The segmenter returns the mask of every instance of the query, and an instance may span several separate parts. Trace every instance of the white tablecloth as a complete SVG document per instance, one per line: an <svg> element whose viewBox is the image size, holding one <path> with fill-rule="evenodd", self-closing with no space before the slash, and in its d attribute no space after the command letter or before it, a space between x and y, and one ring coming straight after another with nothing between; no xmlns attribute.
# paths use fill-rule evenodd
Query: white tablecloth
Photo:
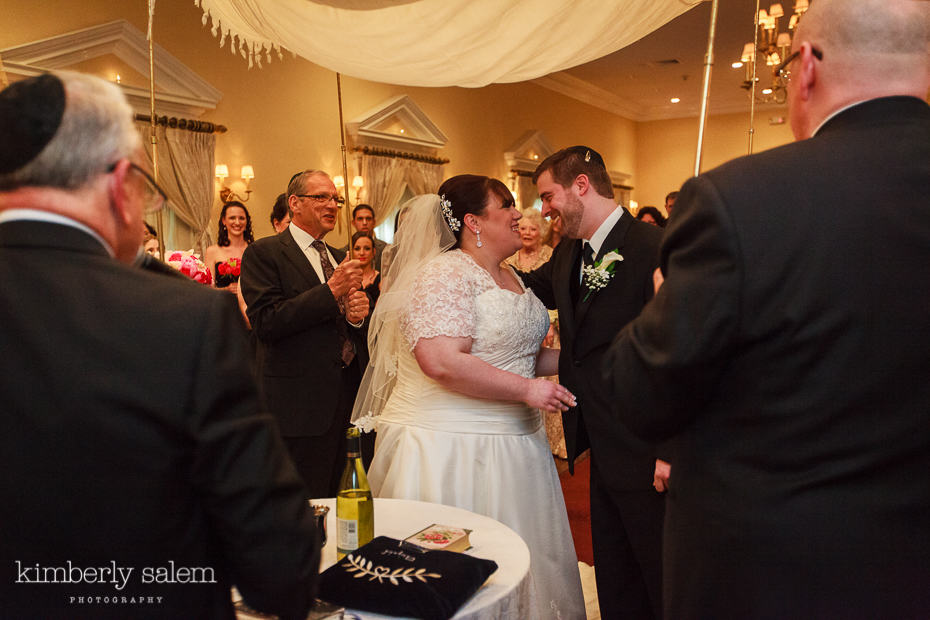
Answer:
<svg viewBox="0 0 930 620"><path fill-rule="evenodd" d="M472 530L469 539L472 547L467 553L476 557L494 560L498 565L498 569L455 616L456 620L470 619L509 618L522 620L535 617L531 576L529 572L530 558L526 544L512 529L493 519L458 508L424 502L397 499L375 498L375 536L383 535L401 540L434 523ZM328 540L322 552L320 568L321 572L336 562L336 531L335 498L311 500L312 504L330 506L326 524ZM350 613L364 620L382 619L388 616L348 610L346 618Z"/></svg>

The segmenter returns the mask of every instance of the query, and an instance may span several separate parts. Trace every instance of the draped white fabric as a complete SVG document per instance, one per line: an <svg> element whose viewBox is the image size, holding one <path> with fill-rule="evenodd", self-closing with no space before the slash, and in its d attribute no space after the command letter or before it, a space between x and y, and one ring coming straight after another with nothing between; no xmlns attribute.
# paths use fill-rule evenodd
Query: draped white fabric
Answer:
<svg viewBox="0 0 930 620"><path fill-rule="evenodd" d="M449 86L480 87L490 83L526 81L596 59L630 44L701 2L698 0L194 0L204 10L204 23L212 19L213 34L252 62L271 61L282 47L328 69L366 80L413 86Z"/></svg>

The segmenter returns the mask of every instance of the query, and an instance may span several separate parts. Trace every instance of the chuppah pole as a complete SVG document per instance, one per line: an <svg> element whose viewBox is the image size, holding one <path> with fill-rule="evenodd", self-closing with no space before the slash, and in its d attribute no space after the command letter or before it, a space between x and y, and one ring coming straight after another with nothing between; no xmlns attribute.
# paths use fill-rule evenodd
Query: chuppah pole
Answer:
<svg viewBox="0 0 930 620"><path fill-rule="evenodd" d="M154 57L153 26L154 12L156 0L148 0L148 28L147 33L149 61L150 111L151 131L150 140L152 147L153 177L158 181L158 160L156 128L155 98L154 83ZM156 214L156 231L160 257L164 260L166 256L163 229L163 217L161 208Z"/></svg>
<svg viewBox="0 0 930 620"><path fill-rule="evenodd" d="M337 90L339 117L339 130L341 142L341 151L343 174L343 189L345 200L344 213L346 228L346 232L348 239L348 255L349 259L354 259L353 245L351 242L351 235L349 234L351 221L351 207L348 188L349 178L347 171L347 161L346 144L343 117L343 111L341 81L341 75L338 71L336 74L337 82Z"/></svg>
<svg viewBox="0 0 930 620"><path fill-rule="evenodd" d="M754 28L753 55L751 59L753 72L752 75L752 82L750 86L750 113L748 139L748 154L753 154L754 123L755 107L755 95L758 78L757 73L758 64L757 61L758 57L757 53L758 45L759 21L760 0L756 0L756 5L754 19Z"/></svg>
<svg viewBox="0 0 930 620"><path fill-rule="evenodd" d="M694 169L694 176L698 176L700 172L702 156L703 143L707 113L709 92L712 71L716 25L719 0L712 0L711 13L708 40L707 51L705 57L701 109L698 140L695 158Z"/></svg>

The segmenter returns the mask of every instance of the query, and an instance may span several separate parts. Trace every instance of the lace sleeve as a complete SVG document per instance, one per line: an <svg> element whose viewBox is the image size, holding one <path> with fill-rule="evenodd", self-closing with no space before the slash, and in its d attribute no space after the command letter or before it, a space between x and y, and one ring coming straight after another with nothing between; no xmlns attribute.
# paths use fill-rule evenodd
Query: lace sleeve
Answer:
<svg viewBox="0 0 930 620"><path fill-rule="evenodd" d="M416 281L405 313L401 321L401 328L410 350L414 348L420 339L439 336L460 337L474 337L476 333L475 301L477 290L473 271L452 253L441 255L426 265Z"/></svg>

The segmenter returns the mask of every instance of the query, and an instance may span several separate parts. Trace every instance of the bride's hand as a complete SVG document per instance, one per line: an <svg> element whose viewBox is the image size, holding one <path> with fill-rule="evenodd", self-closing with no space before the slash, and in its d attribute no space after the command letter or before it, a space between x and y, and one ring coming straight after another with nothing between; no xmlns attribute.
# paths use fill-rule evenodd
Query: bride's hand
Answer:
<svg viewBox="0 0 930 620"><path fill-rule="evenodd" d="M543 378L529 380L526 398L523 400L528 406L551 411L564 411L577 404L575 396L563 386Z"/></svg>

